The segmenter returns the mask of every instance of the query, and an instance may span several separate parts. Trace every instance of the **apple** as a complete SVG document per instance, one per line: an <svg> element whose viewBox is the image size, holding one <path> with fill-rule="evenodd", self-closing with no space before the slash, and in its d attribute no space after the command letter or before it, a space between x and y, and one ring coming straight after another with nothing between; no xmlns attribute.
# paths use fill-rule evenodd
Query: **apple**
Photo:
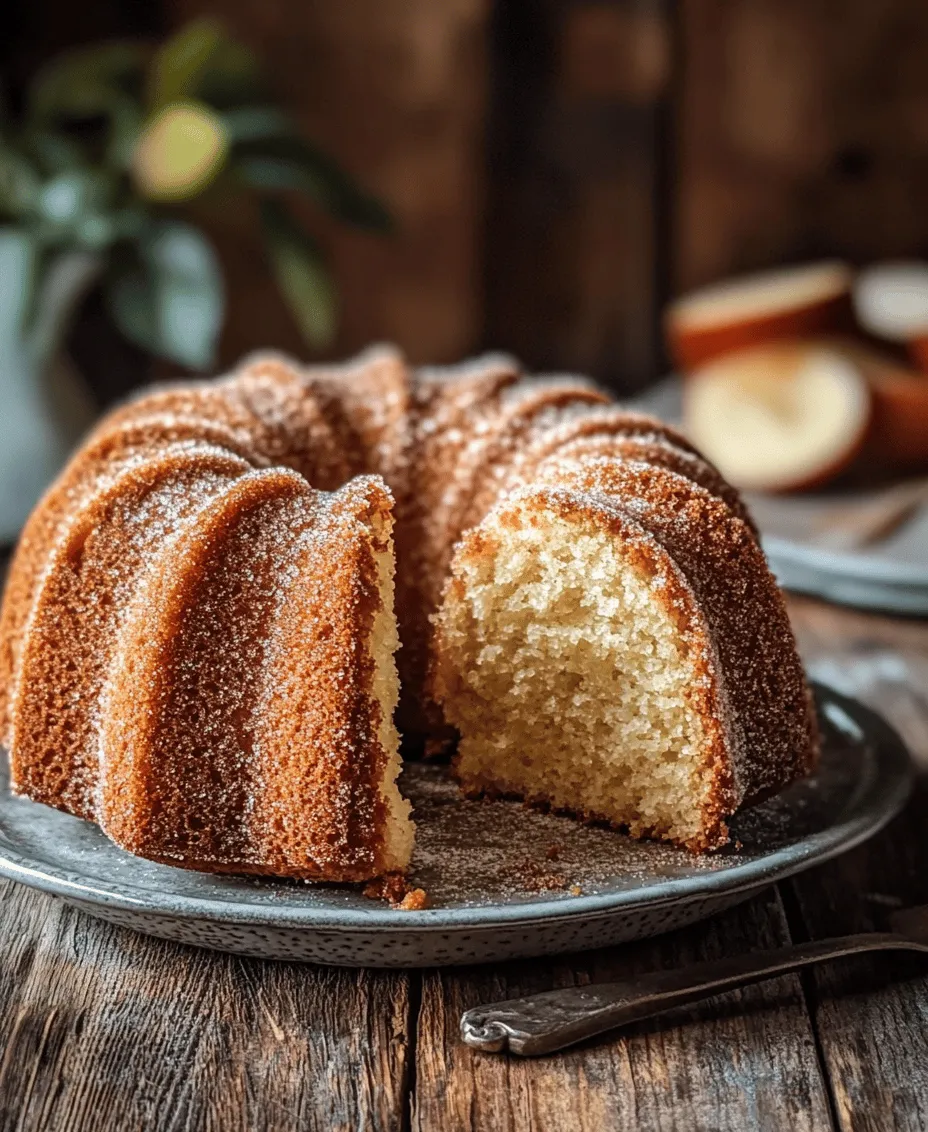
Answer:
<svg viewBox="0 0 928 1132"><path fill-rule="evenodd" d="M855 311L861 327L871 335L904 346L917 367L928 373L928 263L920 261L890 261L862 270L855 284L853 298Z"/></svg>
<svg viewBox="0 0 928 1132"><path fill-rule="evenodd" d="M827 261L807 265L778 269L724 281L693 292L671 303L665 314L665 327L669 350L674 363L683 371L691 370L725 354L774 340L802 338L851 333L854 326L852 295L853 273L847 265L838 261Z"/></svg>
<svg viewBox="0 0 928 1132"><path fill-rule="evenodd" d="M684 387L684 428L695 445L718 467L726 479L741 489L780 492L795 491L824 484L850 465L868 440L874 399L869 382L852 355L840 343L785 340L726 355L695 371Z"/></svg>

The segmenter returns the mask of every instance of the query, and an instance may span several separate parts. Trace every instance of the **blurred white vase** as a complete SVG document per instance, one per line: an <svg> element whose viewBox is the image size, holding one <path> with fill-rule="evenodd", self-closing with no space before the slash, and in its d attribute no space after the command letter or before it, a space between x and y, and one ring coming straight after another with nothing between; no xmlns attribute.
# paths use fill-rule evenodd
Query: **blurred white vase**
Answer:
<svg viewBox="0 0 928 1132"><path fill-rule="evenodd" d="M47 362L38 361L34 351L8 339L0 342L0 545L13 543L32 508L94 419L95 409L89 390L69 359L61 353L53 354Z"/></svg>
<svg viewBox="0 0 928 1132"><path fill-rule="evenodd" d="M86 251L66 249L55 254L40 275L38 268L41 259L36 241L30 232L11 226L0 227L0 546L12 543L42 492L56 474L94 417L93 400L79 375L60 349L79 303L101 271L100 256Z"/></svg>

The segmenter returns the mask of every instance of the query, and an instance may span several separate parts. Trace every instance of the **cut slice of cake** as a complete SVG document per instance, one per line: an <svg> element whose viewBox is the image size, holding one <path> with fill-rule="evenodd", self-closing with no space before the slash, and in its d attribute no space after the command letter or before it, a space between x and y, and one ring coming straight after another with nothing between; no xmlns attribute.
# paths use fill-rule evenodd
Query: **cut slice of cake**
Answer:
<svg viewBox="0 0 928 1132"><path fill-rule="evenodd" d="M553 486L523 490L502 503L459 545L438 623L433 690L460 736L455 771L467 792L512 795L702 851L727 841L726 820L740 805L774 791L810 769L816 748L813 718L783 603L752 534L722 501L669 470L610 459L575 465L563 461L552 474Z"/></svg>

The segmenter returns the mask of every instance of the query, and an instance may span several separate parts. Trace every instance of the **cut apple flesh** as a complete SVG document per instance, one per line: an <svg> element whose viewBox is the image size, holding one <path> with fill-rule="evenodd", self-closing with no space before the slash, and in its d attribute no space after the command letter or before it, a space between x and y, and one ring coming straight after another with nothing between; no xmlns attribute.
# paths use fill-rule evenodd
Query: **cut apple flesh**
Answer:
<svg viewBox="0 0 928 1132"><path fill-rule="evenodd" d="M780 491L795 490L825 482L851 462L865 440L871 412L871 395L867 381L852 360L837 349L802 343L780 343L732 354L696 372L685 388L685 424L690 438L734 485L742 489Z"/></svg>
<svg viewBox="0 0 928 1132"><path fill-rule="evenodd" d="M891 341L906 343L917 337L928 336L928 264L915 261L894 261L873 266L860 272L854 288L854 304L858 320L864 329L875 336Z"/></svg>
<svg viewBox="0 0 928 1132"><path fill-rule="evenodd" d="M683 297L670 305L666 317L666 330L671 353L678 366L689 370L727 353L776 340L803 338L844 333L850 330L853 322L851 300L852 273L844 263L828 261L820 263L765 272L709 286Z"/></svg>

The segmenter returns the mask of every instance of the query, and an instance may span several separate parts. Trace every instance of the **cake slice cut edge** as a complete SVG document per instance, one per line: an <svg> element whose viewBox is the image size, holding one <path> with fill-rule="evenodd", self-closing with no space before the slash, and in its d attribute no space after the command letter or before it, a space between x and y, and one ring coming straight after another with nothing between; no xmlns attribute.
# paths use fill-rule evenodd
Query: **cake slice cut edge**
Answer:
<svg viewBox="0 0 928 1132"><path fill-rule="evenodd" d="M414 846L415 826L411 816L411 803L402 796L398 783L401 771L400 738L394 718L400 696L400 684L395 658L400 646L397 621L394 610L395 576L395 562L392 537L392 518L376 512L373 519L373 530L380 605L375 615L369 641L369 648L374 667L371 692L379 707L378 743L386 757L380 785L380 792L386 814L383 842L384 872L405 872L409 866Z"/></svg>
<svg viewBox="0 0 928 1132"><path fill-rule="evenodd" d="M513 497L466 537L457 552L443 606L436 618L438 640L431 688L460 737L454 769L466 793L511 796L625 829L633 836L665 840L698 852L720 847L728 841L726 821L744 799L739 785L726 696L708 629L684 576L660 544L635 522L604 505L535 492Z"/></svg>

